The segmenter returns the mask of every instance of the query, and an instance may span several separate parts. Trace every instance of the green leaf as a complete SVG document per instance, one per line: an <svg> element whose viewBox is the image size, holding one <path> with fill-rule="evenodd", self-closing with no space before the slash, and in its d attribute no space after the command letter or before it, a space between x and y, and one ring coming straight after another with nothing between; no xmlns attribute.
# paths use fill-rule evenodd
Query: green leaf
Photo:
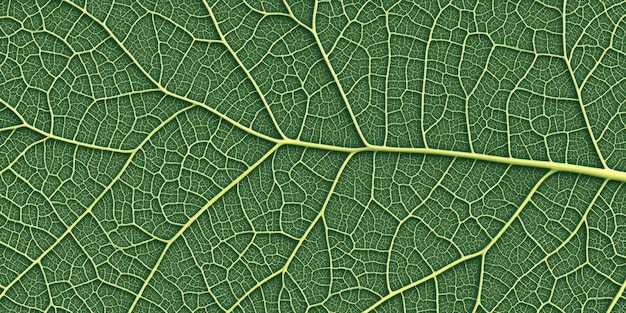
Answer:
<svg viewBox="0 0 626 313"><path fill-rule="evenodd" d="M0 0L0 312L598 312L626 312L626 2L605 0L429 1L175 0Z"/></svg>

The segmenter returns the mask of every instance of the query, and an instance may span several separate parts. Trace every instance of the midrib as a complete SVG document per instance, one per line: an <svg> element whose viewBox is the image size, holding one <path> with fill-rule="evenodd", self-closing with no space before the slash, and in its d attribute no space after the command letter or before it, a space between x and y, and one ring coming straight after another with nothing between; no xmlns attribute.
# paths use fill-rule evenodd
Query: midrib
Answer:
<svg viewBox="0 0 626 313"><path fill-rule="evenodd" d="M373 145L362 147L352 148L306 142L288 139L280 140L272 140L278 144L292 145L311 148L350 153L369 152L380 152L403 153L430 155L435 155L477 160L504 164L540 168L562 172L567 172L597 177L605 179L626 182L626 172L622 172L607 168L599 168L570 164L546 161L522 159L474 153L428 148L406 148L400 147L378 146Z"/></svg>

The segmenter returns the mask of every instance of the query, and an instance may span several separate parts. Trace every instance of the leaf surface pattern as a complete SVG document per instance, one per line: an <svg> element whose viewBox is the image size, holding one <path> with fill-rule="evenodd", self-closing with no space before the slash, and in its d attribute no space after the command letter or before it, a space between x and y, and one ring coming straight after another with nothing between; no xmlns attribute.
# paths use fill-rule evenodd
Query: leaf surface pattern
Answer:
<svg viewBox="0 0 626 313"><path fill-rule="evenodd" d="M608 0L422 1L187 0L8 0L0 2L0 312L626 312L626 2Z"/></svg>

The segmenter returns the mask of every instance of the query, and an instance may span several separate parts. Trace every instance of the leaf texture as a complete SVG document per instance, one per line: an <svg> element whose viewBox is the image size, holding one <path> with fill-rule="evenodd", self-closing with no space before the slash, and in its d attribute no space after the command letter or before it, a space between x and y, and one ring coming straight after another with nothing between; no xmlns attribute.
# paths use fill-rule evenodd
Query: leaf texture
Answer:
<svg viewBox="0 0 626 313"><path fill-rule="evenodd" d="M626 2L607 0L510 0L504 1L336 0L8 0L0 1L0 312L626 312Z"/></svg>

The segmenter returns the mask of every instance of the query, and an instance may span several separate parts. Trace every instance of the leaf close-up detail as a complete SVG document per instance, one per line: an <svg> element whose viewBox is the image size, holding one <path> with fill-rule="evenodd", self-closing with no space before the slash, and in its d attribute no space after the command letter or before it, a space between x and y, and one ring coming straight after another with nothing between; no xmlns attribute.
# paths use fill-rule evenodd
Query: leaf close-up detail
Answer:
<svg viewBox="0 0 626 313"><path fill-rule="evenodd" d="M0 0L0 312L626 312L626 0L4 0Z"/></svg>

